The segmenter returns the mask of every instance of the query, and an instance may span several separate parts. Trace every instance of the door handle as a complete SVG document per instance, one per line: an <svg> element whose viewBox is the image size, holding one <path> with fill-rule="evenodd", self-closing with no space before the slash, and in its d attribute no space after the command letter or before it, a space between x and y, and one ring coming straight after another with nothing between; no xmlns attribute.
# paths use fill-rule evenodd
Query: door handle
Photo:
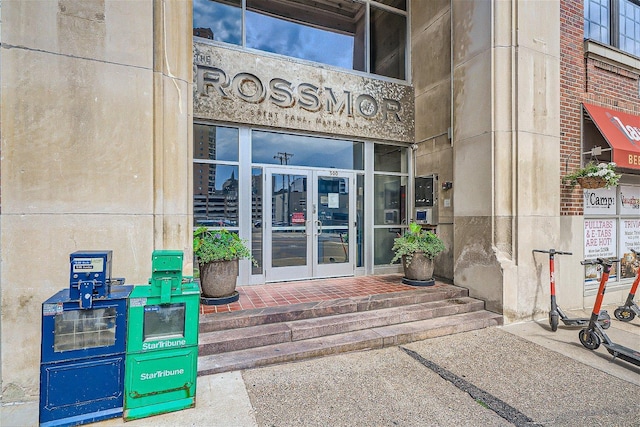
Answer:
<svg viewBox="0 0 640 427"><path fill-rule="evenodd" d="M322 234L322 221L318 220L316 220L316 224L318 228L318 235Z"/></svg>

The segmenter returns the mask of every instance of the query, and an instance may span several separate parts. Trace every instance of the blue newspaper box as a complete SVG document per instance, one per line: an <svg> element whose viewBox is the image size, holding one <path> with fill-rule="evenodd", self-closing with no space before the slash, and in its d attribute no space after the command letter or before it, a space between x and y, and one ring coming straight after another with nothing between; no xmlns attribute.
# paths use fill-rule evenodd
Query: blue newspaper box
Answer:
<svg viewBox="0 0 640 427"><path fill-rule="evenodd" d="M60 291L42 303L42 342L41 346L39 422L41 426L55 426L78 425L121 416L123 411L126 323L128 297L133 287L123 285L124 279L111 279L111 251L83 251L70 254L71 270L69 288Z"/></svg>

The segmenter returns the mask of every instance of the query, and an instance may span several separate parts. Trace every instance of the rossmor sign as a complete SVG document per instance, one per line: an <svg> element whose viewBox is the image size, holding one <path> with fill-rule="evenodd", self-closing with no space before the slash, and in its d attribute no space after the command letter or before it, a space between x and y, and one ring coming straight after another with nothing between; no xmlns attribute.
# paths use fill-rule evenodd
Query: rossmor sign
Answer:
<svg viewBox="0 0 640 427"><path fill-rule="evenodd" d="M372 78L340 70L311 65L287 58L279 58L201 43L194 43L194 117L229 122L335 134L339 135L412 142L414 129L413 89L410 85Z"/></svg>

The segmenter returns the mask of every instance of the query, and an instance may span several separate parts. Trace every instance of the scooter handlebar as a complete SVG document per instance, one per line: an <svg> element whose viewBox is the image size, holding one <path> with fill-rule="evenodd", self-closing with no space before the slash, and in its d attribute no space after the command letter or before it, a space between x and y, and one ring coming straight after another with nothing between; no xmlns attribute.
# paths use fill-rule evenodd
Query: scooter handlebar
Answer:
<svg viewBox="0 0 640 427"><path fill-rule="evenodd" d="M544 253L559 255L572 255L572 253L570 252L557 251L554 249L544 250L534 249L533 252L537 252Z"/></svg>

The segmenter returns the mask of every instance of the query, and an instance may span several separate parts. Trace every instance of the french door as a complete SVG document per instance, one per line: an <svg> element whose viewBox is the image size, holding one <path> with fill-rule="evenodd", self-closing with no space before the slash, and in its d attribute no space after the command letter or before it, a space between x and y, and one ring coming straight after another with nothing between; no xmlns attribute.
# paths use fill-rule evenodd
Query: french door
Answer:
<svg viewBox="0 0 640 427"><path fill-rule="evenodd" d="M264 170L264 262L265 278L267 282L354 275L355 266L355 247L353 243L355 234L355 177L353 173L333 170L319 170L272 167Z"/></svg>

